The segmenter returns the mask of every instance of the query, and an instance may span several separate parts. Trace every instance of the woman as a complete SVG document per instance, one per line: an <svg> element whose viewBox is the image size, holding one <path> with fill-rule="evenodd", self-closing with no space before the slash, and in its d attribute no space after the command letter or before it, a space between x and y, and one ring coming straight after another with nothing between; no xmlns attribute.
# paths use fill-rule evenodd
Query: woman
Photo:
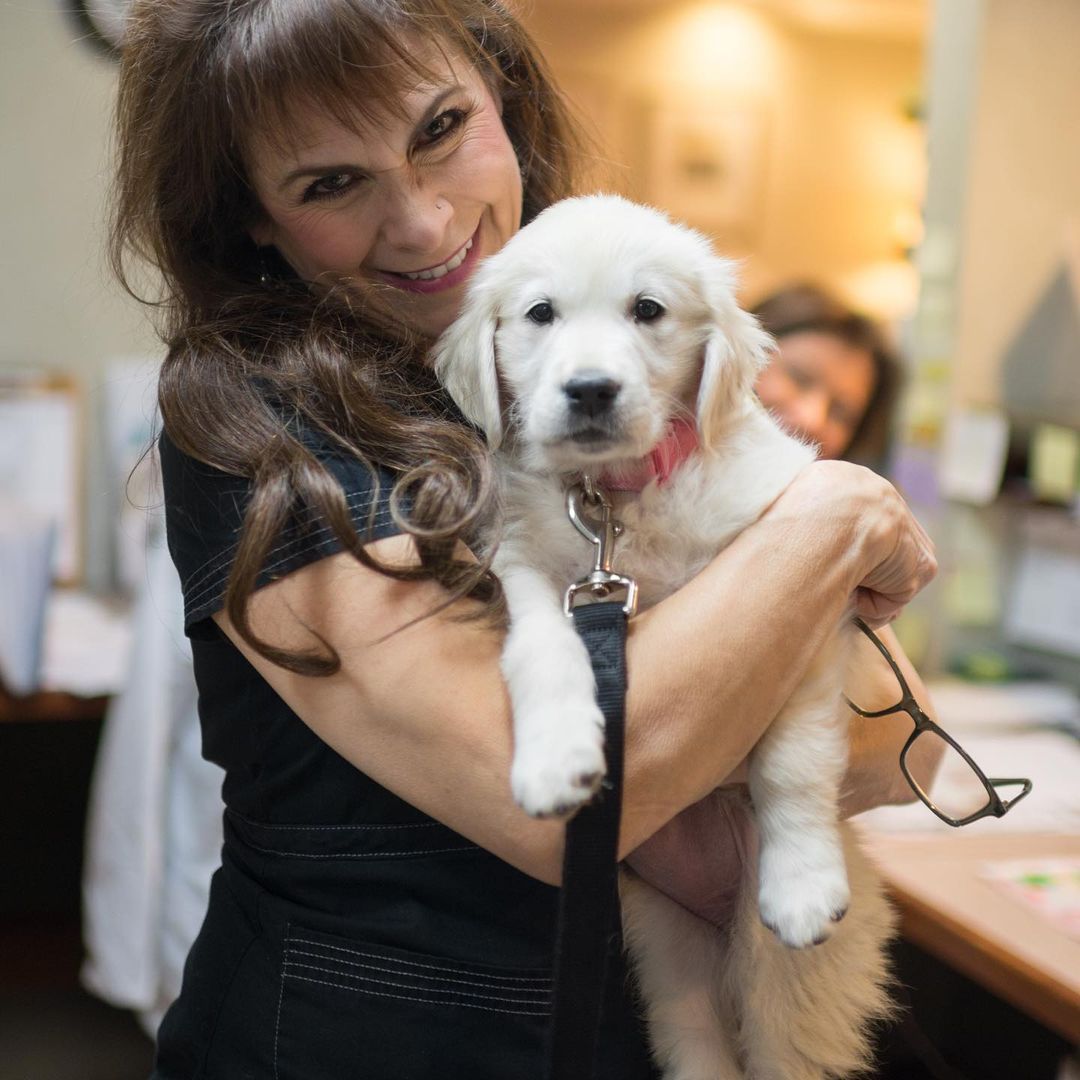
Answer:
<svg viewBox="0 0 1080 1080"><path fill-rule="evenodd" d="M492 491L484 448L440 393L424 360L432 338L454 318L471 270L544 205L572 190L573 145L560 103L523 31L496 0L146 0L133 10L121 77L114 259L138 250L163 274L162 460L170 545L183 582L207 757L226 768L224 856L180 996L159 1031L157 1080L193 1077L526 1077L541 1071L563 824L527 818L509 798L510 718L499 671L498 593L476 536L490 516ZM828 623L840 617L854 591L861 612L884 623L934 574L929 543L892 488L864 470L826 462L805 471L764 517L689 587L637 619L630 635L627 768L621 850L628 853L733 774L805 670ZM850 810L904 796L895 763L905 726L887 721L853 731ZM612 970L599 1053L604 1078L653 1076L624 970Z"/></svg>
<svg viewBox="0 0 1080 1080"><path fill-rule="evenodd" d="M786 287L763 299L754 310L765 329L776 339L778 348L772 363L760 375L755 388L761 401L790 429L818 443L824 458L843 458L880 469L884 466L889 444L892 417L901 380L900 363L880 330L871 320L851 310L818 286L805 284Z"/></svg>

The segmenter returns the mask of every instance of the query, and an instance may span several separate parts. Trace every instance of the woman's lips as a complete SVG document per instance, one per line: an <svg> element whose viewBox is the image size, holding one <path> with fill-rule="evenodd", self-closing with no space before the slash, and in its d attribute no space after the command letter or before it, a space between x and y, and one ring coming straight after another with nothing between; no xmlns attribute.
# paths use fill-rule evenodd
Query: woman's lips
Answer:
<svg viewBox="0 0 1080 1080"><path fill-rule="evenodd" d="M453 287L467 279L479 255L478 233L479 227L467 243L463 260L453 269L439 277L429 278L408 278L402 274L379 271L378 276L385 282L404 291L426 294L440 292ZM456 255L447 262L453 262Z"/></svg>

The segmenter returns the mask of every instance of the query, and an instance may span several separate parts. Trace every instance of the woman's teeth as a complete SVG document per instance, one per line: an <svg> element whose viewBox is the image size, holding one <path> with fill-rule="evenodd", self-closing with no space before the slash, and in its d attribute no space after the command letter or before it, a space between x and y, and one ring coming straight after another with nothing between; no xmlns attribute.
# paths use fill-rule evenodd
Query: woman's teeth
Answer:
<svg viewBox="0 0 1080 1080"><path fill-rule="evenodd" d="M410 280L430 280L440 278L459 267L465 259L474 242L471 237L460 251L444 264L415 273L403 272L399 275Z"/></svg>

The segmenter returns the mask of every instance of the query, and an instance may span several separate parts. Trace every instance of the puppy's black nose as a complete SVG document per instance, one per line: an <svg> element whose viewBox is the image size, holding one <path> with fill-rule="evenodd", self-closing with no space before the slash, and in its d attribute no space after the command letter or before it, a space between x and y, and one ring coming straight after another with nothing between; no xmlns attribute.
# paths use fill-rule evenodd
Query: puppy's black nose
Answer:
<svg viewBox="0 0 1080 1080"><path fill-rule="evenodd" d="M564 383L563 390L570 403L570 408L572 412L589 417L598 417L609 411L621 389L621 383L601 373L587 371Z"/></svg>

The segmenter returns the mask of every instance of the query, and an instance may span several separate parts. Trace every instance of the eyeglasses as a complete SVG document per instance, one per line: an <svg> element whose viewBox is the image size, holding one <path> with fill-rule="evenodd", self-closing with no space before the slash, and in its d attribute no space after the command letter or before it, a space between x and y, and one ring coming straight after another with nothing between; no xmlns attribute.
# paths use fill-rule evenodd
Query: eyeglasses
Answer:
<svg viewBox="0 0 1080 1080"><path fill-rule="evenodd" d="M900 753L900 767L909 785L921 801L941 820L953 827L960 827L989 816L1002 817L1032 790L1032 781L1023 778L1007 779L988 778L965 750L945 731L930 719L915 699L898 665L882 641L862 619L856 617L855 624L871 641L888 663L897 682L899 701L890 707L871 711L860 708L845 696L844 701L859 716L870 719L903 712L908 714L916 727ZM942 756L933 798L914 776L909 765L909 758L917 745L916 760L923 755L932 760ZM1003 790L1007 797L1003 798L998 789Z"/></svg>

